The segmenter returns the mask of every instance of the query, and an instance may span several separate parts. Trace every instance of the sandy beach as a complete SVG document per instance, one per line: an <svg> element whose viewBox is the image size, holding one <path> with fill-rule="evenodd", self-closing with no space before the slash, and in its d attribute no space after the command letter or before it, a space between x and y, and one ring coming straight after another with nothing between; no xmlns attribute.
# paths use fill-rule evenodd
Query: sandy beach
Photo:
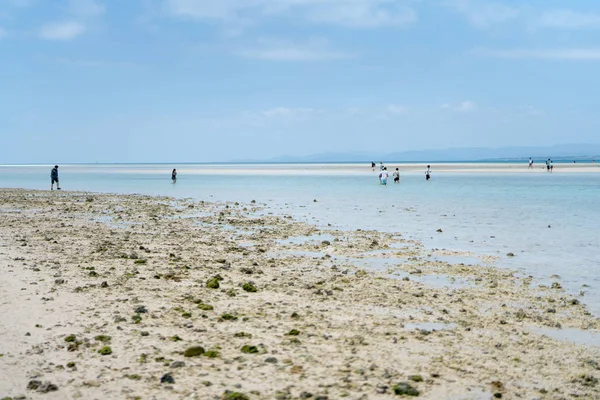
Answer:
<svg viewBox="0 0 600 400"><path fill-rule="evenodd" d="M556 340L538 332L542 329L576 329L599 335L600 321L574 296L564 292L557 275L551 285L532 285L532 278L495 267L482 256L477 263L465 262L472 254L428 248L392 232L327 230L271 214L260 204L214 203L149 196L0 189L0 399L393 399L412 395L425 399L527 399L600 398L600 347ZM555 165L555 171L600 171L596 165ZM440 277L447 285L429 284ZM424 260L433 253L439 261ZM377 260L389 261L381 269ZM505 164L498 168L515 171Z"/></svg>

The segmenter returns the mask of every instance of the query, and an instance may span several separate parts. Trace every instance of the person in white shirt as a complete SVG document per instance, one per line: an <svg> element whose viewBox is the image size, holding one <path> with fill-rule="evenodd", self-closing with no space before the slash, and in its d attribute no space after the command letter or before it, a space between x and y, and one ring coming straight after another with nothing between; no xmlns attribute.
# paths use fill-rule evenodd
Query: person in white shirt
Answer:
<svg viewBox="0 0 600 400"><path fill-rule="evenodd" d="M389 174L388 176L387 168L384 167L382 171L379 176L380 178L380 183L383 185L387 185L387 181Z"/></svg>
<svg viewBox="0 0 600 400"><path fill-rule="evenodd" d="M529 165L528 169L533 169L533 161L531 157L529 160Z"/></svg>
<svg viewBox="0 0 600 400"><path fill-rule="evenodd" d="M427 181L430 180L431 176L431 172L430 165L428 165L426 170L425 173L426 179Z"/></svg>

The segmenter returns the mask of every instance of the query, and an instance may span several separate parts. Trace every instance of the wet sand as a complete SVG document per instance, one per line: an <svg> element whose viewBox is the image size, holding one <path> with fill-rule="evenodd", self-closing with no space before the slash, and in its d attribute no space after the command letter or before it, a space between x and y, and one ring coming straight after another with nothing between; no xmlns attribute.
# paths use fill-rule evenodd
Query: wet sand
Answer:
<svg viewBox="0 0 600 400"><path fill-rule="evenodd" d="M43 399L390 399L399 397L394 391L415 389L424 399L555 398L600 398L600 347L575 344L535 333L544 328L576 329L597 334L600 322L573 296L562 290L559 276L551 286L533 286L531 278L518 276L514 271L493 267L493 258L470 263L473 254L428 249L395 233L325 230L287 218L273 216L258 204L212 203L147 196L13 190L0 191L0 372L0 397Z"/></svg>

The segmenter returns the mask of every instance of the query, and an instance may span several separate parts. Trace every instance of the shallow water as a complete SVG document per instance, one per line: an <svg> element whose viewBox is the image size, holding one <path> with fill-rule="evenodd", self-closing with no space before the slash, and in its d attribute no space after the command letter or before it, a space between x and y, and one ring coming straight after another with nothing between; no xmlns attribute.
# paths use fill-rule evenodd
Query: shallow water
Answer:
<svg viewBox="0 0 600 400"><path fill-rule="evenodd" d="M514 269L543 281L558 273L562 287L577 296L585 283L586 295L579 299L589 305L592 312L600 315L600 258L597 254L600 241L600 173L438 173L427 183L421 173L403 174L400 185L378 186L376 174L366 167L364 173L322 170L305 173L301 166L262 166L260 171L251 166L187 166L177 169L180 173L177 184L171 184L170 175L173 166L148 165L67 165L61 167L61 185L63 189L118 193L135 193L214 200L266 203L271 212L293 216L298 219L336 229L373 229L404 234L404 238L413 238L422 242L429 248L450 249L500 257L497 265ZM0 186L48 190L50 167L20 166L16 167L0 167ZM516 257L506 257L507 253L514 253Z"/></svg>
<svg viewBox="0 0 600 400"><path fill-rule="evenodd" d="M558 328L535 328L531 331L559 340L566 341L586 346L596 346L600 347L600 331L592 331L570 328L556 329Z"/></svg>

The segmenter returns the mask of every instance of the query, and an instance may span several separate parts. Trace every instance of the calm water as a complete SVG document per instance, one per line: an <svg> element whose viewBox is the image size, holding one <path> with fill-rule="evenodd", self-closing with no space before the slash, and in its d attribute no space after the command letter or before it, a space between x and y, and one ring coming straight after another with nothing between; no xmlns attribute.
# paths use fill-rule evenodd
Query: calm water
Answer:
<svg viewBox="0 0 600 400"><path fill-rule="evenodd" d="M566 174L526 173L513 174L455 173L435 174L430 182L426 182L422 173L404 174L400 185L379 186L375 173L366 168L364 172L352 173L335 170L304 171L300 165L270 166L263 167L236 165L188 165L179 170L179 181L173 185L170 180L170 168L159 165L61 166L60 176L63 189L119 193L137 193L189 197L206 200L256 201L267 204L274 213L290 214L300 219L344 229L374 229L399 232L422 241L429 247L472 251L501 257L498 265L514 268L538 278L537 282L547 284L556 280L549 277L559 274L561 284L574 295L585 290L584 300L596 314L600 312L600 173ZM0 187L48 189L50 166L0 167ZM508 252L514 253L516 258L505 257ZM439 227L444 233L435 233Z"/></svg>

